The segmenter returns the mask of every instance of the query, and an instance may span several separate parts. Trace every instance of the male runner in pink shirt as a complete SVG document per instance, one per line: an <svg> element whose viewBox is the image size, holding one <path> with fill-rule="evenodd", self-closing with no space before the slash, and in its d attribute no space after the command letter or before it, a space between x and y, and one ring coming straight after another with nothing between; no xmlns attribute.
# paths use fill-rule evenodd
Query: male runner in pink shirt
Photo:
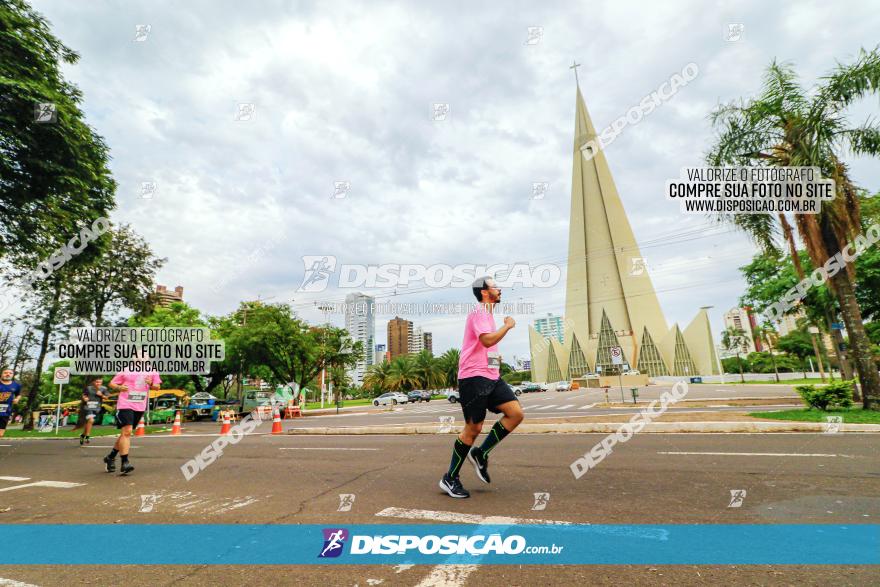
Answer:
<svg viewBox="0 0 880 587"><path fill-rule="evenodd" d="M121 464L120 475L126 475L134 470L128 459L132 429L138 425L146 409L150 390L160 390L161 379L156 371L143 372L129 371L118 372L113 378L109 384L110 389L119 392L117 403L116 418L117 427L121 432L112 450L104 459L107 472L115 472L115 458L118 453L121 457Z"/></svg>
<svg viewBox="0 0 880 587"><path fill-rule="evenodd" d="M500 378L501 357L497 345L515 325L514 318L504 317L504 325L496 330L493 314L495 304L501 300L501 292L492 278L483 277L473 283L473 292L479 304L467 317L459 364L458 378L460 402L465 420L463 430L455 441L450 468L439 483L440 488L453 498L466 498L470 495L460 482L459 473L465 457L472 463L479 478L486 483L490 482L488 471L488 453L521 423L524 417L521 406L510 386ZM503 413L503 417L495 423L480 448L473 446L482 429L487 410L496 413Z"/></svg>

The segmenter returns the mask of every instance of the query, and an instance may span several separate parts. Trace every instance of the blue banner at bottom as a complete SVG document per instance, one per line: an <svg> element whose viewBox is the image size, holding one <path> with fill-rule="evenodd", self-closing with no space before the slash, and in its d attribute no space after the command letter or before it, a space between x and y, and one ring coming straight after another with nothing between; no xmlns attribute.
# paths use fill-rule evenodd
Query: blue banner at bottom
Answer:
<svg viewBox="0 0 880 587"><path fill-rule="evenodd" d="M188 565L192 564L263 565L362 564L435 564L538 565L651 564L724 565L765 564L880 565L880 525L437 525L433 524L313 525L52 525L0 524L0 539L7 546L2 564L96 565L105 564Z"/></svg>

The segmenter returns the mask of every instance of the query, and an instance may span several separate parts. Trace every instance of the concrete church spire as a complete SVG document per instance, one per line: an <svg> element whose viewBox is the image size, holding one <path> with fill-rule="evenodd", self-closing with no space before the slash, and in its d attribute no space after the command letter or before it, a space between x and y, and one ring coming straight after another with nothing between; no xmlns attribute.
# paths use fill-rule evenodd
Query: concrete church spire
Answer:
<svg viewBox="0 0 880 587"><path fill-rule="evenodd" d="M696 341L696 332L708 332L708 322L700 329L689 329L690 337L683 337L676 324L670 331L616 187L607 161L578 84L576 94L568 262L567 272L564 343L546 342L536 333L530 332L533 380L574 379L601 366L606 374L611 370L610 346L622 346L625 363L651 376L678 375L679 365L691 365L691 361L715 356L713 352L691 353L681 345L704 344L712 348L711 334L706 341ZM702 359L696 366L697 371L704 374L716 372L718 368Z"/></svg>

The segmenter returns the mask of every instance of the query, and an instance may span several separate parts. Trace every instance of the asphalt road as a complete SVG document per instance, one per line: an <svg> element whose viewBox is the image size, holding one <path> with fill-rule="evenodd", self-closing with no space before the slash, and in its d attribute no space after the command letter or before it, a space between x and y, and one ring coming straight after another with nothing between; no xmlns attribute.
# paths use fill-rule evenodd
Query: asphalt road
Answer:
<svg viewBox="0 0 880 587"><path fill-rule="evenodd" d="M0 455L0 521L9 524L48 523L199 523L332 524L423 523L425 518L455 520L463 514L588 523L644 524L649 523L877 523L880 518L880 461L875 434L680 435L658 434L636 436L580 479L574 479L568 465L598 442L603 435L512 435L492 455L493 484L483 486L467 468L461 478L473 494L470 500L451 500L435 486L449 461L450 435L317 437L253 435L226 449L223 457L187 483L179 466L213 440L212 436L136 438L132 461L138 469L129 478L104 473L100 460L113 440L96 438L91 448L80 448L75 441L1 439ZM131 566L2 566L0 578L38 585L106 584L111 585L456 585L668 584L878 584L880 573L876 567L764 566L508 566L438 567L346 566L323 567ZM532 510L538 492L551 494L545 511ZM351 511L340 511L340 494L355 495ZM730 507L732 490L747 491L740 507ZM92 544L83 536L85 548L113 548L117 545ZM62 482L50 487L40 481Z"/></svg>
<svg viewBox="0 0 880 587"><path fill-rule="evenodd" d="M461 405L444 400L433 400L429 402L376 407L366 406L341 409L339 415L329 412L284 422L284 428L325 426L391 426L440 422L441 417L453 417L457 424L463 423ZM605 408L605 392L599 389L564 392L543 392L522 394L519 398L528 419L631 413L669 390L670 386L650 386L640 388L637 405L629 409ZM778 403L783 404L801 400L791 386L775 385L746 385L740 386L690 385L685 400L757 398L789 398ZM707 411L706 407L686 407L687 403L681 403L670 408L670 412ZM621 403L620 388L610 388L608 398L613 403ZM711 411L744 410L740 407L712 407ZM627 404L633 401L628 387L624 388L624 398ZM759 410L790 409L790 406L778 407L761 407Z"/></svg>

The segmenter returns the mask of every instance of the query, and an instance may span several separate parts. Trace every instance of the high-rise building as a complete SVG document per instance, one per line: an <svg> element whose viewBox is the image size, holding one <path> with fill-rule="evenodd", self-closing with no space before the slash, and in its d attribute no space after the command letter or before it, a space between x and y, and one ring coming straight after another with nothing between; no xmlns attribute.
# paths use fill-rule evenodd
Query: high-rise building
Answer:
<svg viewBox="0 0 880 587"><path fill-rule="evenodd" d="M547 317L538 318L534 320L534 328L538 333L546 338L555 338L560 343L564 343L564 338L563 321L562 317L547 313Z"/></svg>
<svg viewBox="0 0 880 587"><path fill-rule="evenodd" d="M423 350L427 350L433 354L432 347L432 333L424 331L422 327L415 327L412 332L409 343L409 352L412 354L417 354Z"/></svg>
<svg viewBox="0 0 880 587"><path fill-rule="evenodd" d="M368 367L374 364L374 353L370 350L374 348L375 332L375 320L373 311L375 298L361 293L353 293L347 295L345 299L346 306L345 321L345 327L352 341L362 343L363 353L361 359L348 371L348 375L356 386L362 385L364 376Z"/></svg>
<svg viewBox="0 0 880 587"><path fill-rule="evenodd" d="M611 348L620 347L625 363L650 376L710 374L719 373L707 311L701 308L685 330L676 325L668 326L612 176L604 151L598 145L598 137L578 87L576 93L576 117L573 148L573 164L565 314L563 343L554 337L546 338L533 327L528 327L533 381L555 381L578 378L599 368L605 373L612 372Z"/></svg>
<svg viewBox="0 0 880 587"><path fill-rule="evenodd" d="M165 285L158 285L157 283L155 293L158 306L167 307L173 302L183 301L183 287L179 285L175 287L173 292L169 291Z"/></svg>
<svg viewBox="0 0 880 587"><path fill-rule="evenodd" d="M413 333L413 322L396 317L388 322L387 331L387 341L390 360L393 360L399 356L409 354Z"/></svg>
<svg viewBox="0 0 880 587"><path fill-rule="evenodd" d="M374 358L374 364L379 364L383 363L386 359L386 345L382 344L375 345Z"/></svg>
<svg viewBox="0 0 880 587"><path fill-rule="evenodd" d="M753 323L747 308L733 308L723 315L725 329L732 327L743 331L745 340L740 350L742 353L747 354L757 351L753 327Z"/></svg>

